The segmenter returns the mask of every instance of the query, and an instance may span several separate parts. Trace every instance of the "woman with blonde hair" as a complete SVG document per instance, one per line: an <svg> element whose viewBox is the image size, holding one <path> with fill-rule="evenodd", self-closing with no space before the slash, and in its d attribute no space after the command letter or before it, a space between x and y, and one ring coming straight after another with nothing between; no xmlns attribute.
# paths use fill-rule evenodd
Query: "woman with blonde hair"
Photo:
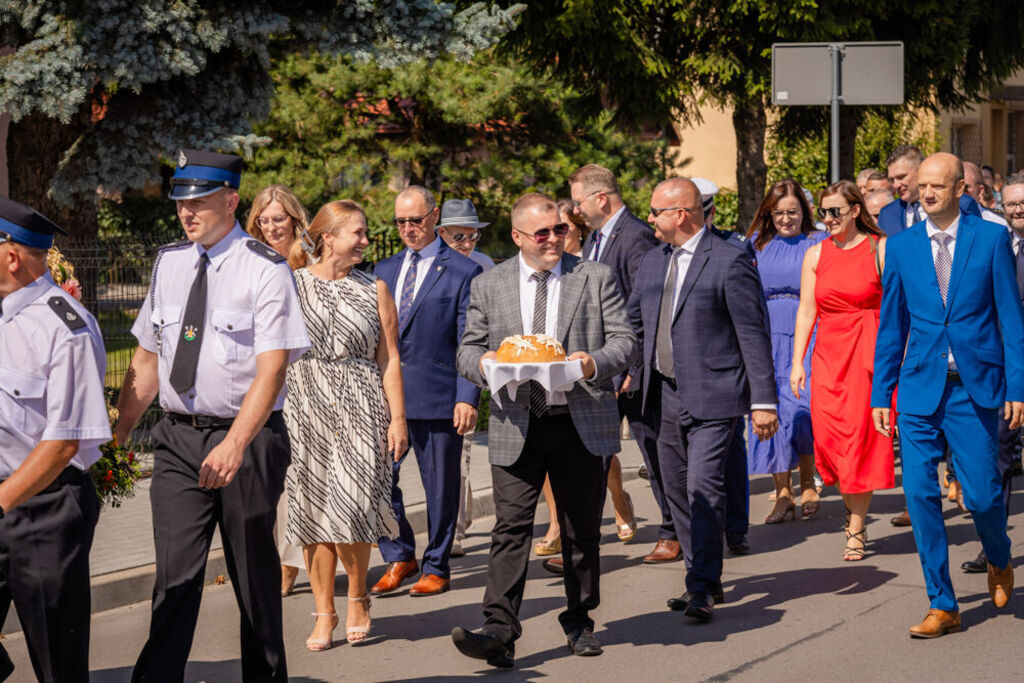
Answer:
<svg viewBox="0 0 1024 683"><path fill-rule="evenodd" d="M370 629L370 602L366 584L371 546L379 537L397 535L397 523L391 506L392 470L389 454L397 460L407 449L408 439L398 347L398 328L395 301L384 282L357 268L368 245L366 217L360 205L348 200L331 202L320 209L301 241L294 242L289 258L312 345L310 350L288 368L284 414L292 445L292 460L286 481L289 495L288 541L303 546L315 603L315 626L305 646L314 652L330 648L339 619L334 606L335 569L340 558L348 576L347 641L363 640Z"/></svg>
<svg viewBox="0 0 1024 683"><path fill-rule="evenodd" d="M283 256L288 257L292 246L309 224L308 212L292 191L286 185L271 185L260 191L254 199L247 216L246 231L254 238L272 248ZM288 510L287 493L280 498L275 533L282 569L281 596L286 597L292 593L299 569L305 566L301 549L288 543L285 538Z"/></svg>
<svg viewBox="0 0 1024 683"><path fill-rule="evenodd" d="M255 196L246 221L246 231L254 238L266 244L285 257L289 255L292 246L309 224L309 215L305 208L289 187L280 184L267 186Z"/></svg>
<svg viewBox="0 0 1024 683"><path fill-rule="evenodd" d="M865 520L874 490L895 487L893 441L873 428L870 403L875 344L879 323L886 239L869 214L860 193L852 182L844 180L830 185L822 194L817 213L827 227L829 238L807 249L803 262L800 297L795 329L790 386L795 397L806 391L806 374L803 361L816 322L817 330L811 365L810 404L816 467L826 485L838 484L847 507L846 547L842 558L847 561L863 560L867 541Z"/></svg>

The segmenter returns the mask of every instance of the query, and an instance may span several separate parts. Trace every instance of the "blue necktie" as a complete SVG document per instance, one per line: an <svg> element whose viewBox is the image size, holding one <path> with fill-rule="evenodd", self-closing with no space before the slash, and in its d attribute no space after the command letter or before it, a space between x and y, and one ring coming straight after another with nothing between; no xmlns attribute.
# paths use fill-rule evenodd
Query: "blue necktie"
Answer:
<svg viewBox="0 0 1024 683"><path fill-rule="evenodd" d="M594 245L591 256L591 260L597 261L598 259L603 234L599 229L594 235Z"/></svg>
<svg viewBox="0 0 1024 683"><path fill-rule="evenodd" d="M415 288L417 276L417 267L418 261L422 258L418 252L411 252L410 264L407 270L400 297L399 314L399 325L404 326L407 322L412 309L414 298Z"/></svg>

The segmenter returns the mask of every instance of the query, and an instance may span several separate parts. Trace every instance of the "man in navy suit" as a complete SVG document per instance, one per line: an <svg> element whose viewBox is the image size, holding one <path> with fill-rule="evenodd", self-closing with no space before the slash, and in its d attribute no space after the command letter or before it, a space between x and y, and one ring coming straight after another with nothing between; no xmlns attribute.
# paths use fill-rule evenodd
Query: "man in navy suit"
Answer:
<svg viewBox="0 0 1024 683"><path fill-rule="evenodd" d="M463 435L476 426L479 388L458 375L455 364L456 351L463 332L472 279L482 271L478 264L451 249L434 231L439 212L432 192L420 186L410 186L396 197L394 219L406 249L378 264L374 273L393 291L398 308L399 346L405 394L405 405L412 447L415 452L426 497L428 518L428 542L423 557L422 576L410 590L412 596L434 595L448 590L450 580L449 559L459 505L460 463ZM389 565L383 577L370 590L375 595L393 592L419 569L415 555L414 534L406 518L398 480L403 457L393 467L392 504L399 523L399 538L378 540L381 554Z"/></svg>
<svg viewBox="0 0 1024 683"><path fill-rule="evenodd" d="M887 241L880 323L876 344L871 406L876 429L887 436L891 428L890 397L898 381L898 425L902 443L903 484L931 606L924 620L910 629L911 637L930 638L961 630L961 620L949 573L948 550L936 469L948 443L966 501L988 560L988 589L996 609L1006 607L1014 585L1002 480L998 462L998 424L1001 414L1016 430L1024 417L1024 315L1008 230L959 210L958 197L964 190L963 164L951 154L935 154L921 163L919 177L922 202L928 217Z"/></svg>
<svg viewBox="0 0 1024 683"><path fill-rule="evenodd" d="M705 622L713 616L713 600L721 601L725 495L725 463L738 421L749 411L754 432L761 439L770 438L778 428L776 387L770 337L765 324L766 306L757 269L746 253L713 234L704 226L700 192L691 180L674 177L659 184L652 197L649 220L665 244L642 258L628 307L632 327L642 342L644 374L642 384L644 404L657 394L661 399L661 419L657 447L664 490L686 561L686 615Z"/></svg>
<svg viewBox="0 0 1024 683"><path fill-rule="evenodd" d="M899 195L899 199L882 208L878 217L878 225L888 236L892 236L923 220L925 213L919 202L918 169L924 157L921 151L914 145L900 145L894 149L887 160L889 177L894 191ZM962 212L983 218L982 208L966 191L958 200Z"/></svg>
<svg viewBox="0 0 1024 683"><path fill-rule="evenodd" d="M583 218L590 230L583 247L583 258L606 264L611 268L624 300L628 300L633 287L637 267L643 255L660 244L650 226L630 212L622 200L616 178L611 171L597 164L587 164L570 175L568 180L575 213ZM614 378L613 385L618 395L619 417L626 418L649 472L656 472L656 433L641 413L639 392L622 390L627 375L624 371ZM680 560L682 555L660 488L660 479L652 477L651 486L656 500L663 513L657 545L642 561L650 564ZM617 467L618 463L609 458L606 467Z"/></svg>

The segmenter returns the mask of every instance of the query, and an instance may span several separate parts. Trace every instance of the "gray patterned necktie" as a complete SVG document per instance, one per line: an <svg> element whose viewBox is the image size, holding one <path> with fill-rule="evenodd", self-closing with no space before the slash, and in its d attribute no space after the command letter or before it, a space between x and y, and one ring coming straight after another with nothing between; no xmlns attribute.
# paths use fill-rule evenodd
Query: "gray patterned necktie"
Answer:
<svg viewBox="0 0 1024 683"><path fill-rule="evenodd" d="M932 236L938 247L935 259L935 269L940 292L944 305L946 302L948 289L950 278L952 261L952 257L947 244L952 240L952 236L944 232L939 232Z"/></svg>
<svg viewBox="0 0 1024 683"><path fill-rule="evenodd" d="M656 337L656 355L659 371L663 375L670 378L674 378L674 364L672 350L671 329L674 310L673 303L678 272L678 250L673 250L671 255L668 273L661 299Z"/></svg>
<svg viewBox="0 0 1024 683"><path fill-rule="evenodd" d="M1018 239L1016 242L1016 275L1019 293L1023 302L1024 300L1024 239Z"/></svg>
<svg viewBox="0 0 1024 683"><path fill-rule="evenodd" d="M532 335L546 334L547 295L547 281L551 274L550 271L539 271L533 273L530 278L536 283L535 297L532 326ZM547 397L545 388L537 381L530 381L530 410L533 415L540 416L544 413L547 407Z"/></svg>

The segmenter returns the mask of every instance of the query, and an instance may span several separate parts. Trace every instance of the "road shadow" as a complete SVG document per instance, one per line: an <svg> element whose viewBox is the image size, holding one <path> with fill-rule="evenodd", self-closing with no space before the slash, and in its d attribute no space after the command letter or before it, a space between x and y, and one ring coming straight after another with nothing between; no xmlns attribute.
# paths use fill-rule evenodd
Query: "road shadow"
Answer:
<svg viewBox="0 0 1024 683"><path fill-rule="evenodd" d="M240 658L226 661L191 661L187 664L184 679L185 683L242 681L242 670ZM132 667L118 667L116 668L90 671L89 683L122 683L131 681ZM289 683L329 683L322 679L305 677L289 677Z"/></svg>

